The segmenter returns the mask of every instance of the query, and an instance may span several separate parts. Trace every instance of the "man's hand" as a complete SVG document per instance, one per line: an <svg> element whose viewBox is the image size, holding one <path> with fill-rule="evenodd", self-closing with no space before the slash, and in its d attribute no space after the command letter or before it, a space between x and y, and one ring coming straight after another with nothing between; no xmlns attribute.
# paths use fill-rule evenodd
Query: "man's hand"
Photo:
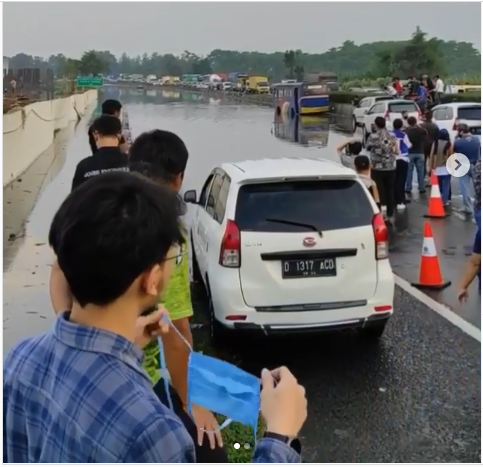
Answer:
<svg viewBox="0 0 483 467"><path fill-rule="evenodd" d="M210 442L211 449L215 449L217 443L219 447L223 446L222 436L220 431L216 431L219 429L219 425L213 413L206 409L198 405L193 404L191 408L192 415L198 431L198 438L197 436L198 445L202 445L205 433Z"/></svg>
<svg viewBox="0 0 483 467"><path fill-rule="evenodd" d="M460 303L466 302L468 298L468 290L466 289L460 289L458 293L458 299Z"/></svg>
<svg viewBox="0 0 483 467"><path fill-rule="evenodd" d="M138 317L135 327L135 336L134 338L135 342L141 349L151 342L153 338L169 332L169 328L170 324L169 319L169 314L163 306L158 306L157 310L147 316L142 316Z"/></svg>

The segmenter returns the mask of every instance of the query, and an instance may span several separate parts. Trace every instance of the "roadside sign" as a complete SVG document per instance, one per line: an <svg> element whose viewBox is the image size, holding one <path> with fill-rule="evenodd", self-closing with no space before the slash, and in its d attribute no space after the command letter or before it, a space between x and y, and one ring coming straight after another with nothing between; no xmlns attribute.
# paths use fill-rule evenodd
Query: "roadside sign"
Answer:
<svg viewBox="0 0 483 467"><path fill-rule="evenodd" d="M105 80L101 77L77 77L76 84L77 87L99 87L103 86Z"/></svg>

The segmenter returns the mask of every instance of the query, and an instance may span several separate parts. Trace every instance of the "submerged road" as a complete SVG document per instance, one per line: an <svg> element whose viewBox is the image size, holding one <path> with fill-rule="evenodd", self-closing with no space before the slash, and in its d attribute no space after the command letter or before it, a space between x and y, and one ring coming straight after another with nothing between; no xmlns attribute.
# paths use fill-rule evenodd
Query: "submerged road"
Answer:
<svg viewBox="0 0 483 467"><path fill-rule="evenodd" d="M306 388L309 402L309 418L302 434L305 462L480 462L481 434L481 375L480 342L437 313L443 303L465 322L481 327L480 304L476 289L472 287L470 302L462 306L456 303L454 286L431 297L424 295L424 303L414 296L410 288L396 288L395 313L379 346L363 347L348 333L325 336L321 339L289 339L252 344L236 356L236 362L247 370L258 372L264 367L286 364ZM134 136L155 126L177 132L186 142L191 152L183 189L200 189L213 166L221 162L266 157L323 157L337 159L334 149L345 136L328 130L328 121L306 120L294 138L293 128L271 124L273 113L268 109L231 104L213 100L204 101L195 96L153 91L122 90L121 94L114 88L102 98L118 98L125 104ZM56 157L45 158L4 191L4 235L11 236L4 244L4 351L23 337L47 330L53 319L48 292L48 284L52 254L46 243L49 224L60 202L68 194L75 164L89 153L85 118L75 130L71 128L64 136L67 146L59 140L55 149ZM391 239L391 260L395 273L410 283L417 278L425 201L410 204L407 213L399 218ZM455 217L441 221L431 221L444 276L456 283L467 257L476 226ZM204 315L203 301L197 299L195 317ZM19 210L28 217L23 228ZM201 323L196 332L197 336L205 332Z"/></svg>

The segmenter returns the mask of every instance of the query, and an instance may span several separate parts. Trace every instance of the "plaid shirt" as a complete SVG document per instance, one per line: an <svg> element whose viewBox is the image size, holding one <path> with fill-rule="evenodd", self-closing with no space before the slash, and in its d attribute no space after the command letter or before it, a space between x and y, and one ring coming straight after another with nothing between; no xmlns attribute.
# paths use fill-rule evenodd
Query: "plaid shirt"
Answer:
<svg viewBox="0 0 483 467"><path fill-rule="evenodd" d="M124 338L106 331L75 324L68 320L68 312L58 317L51 331L41 336L26 339L13 348L4 361L3 384L3 403L4 463L195 463L195 454L193 441L177 416L160 402L152 390L150 379L141 367L142 352ZM299 456L290 448L279 441L264 439L259 442L254 455L254 462L300 462Z"/></svg>

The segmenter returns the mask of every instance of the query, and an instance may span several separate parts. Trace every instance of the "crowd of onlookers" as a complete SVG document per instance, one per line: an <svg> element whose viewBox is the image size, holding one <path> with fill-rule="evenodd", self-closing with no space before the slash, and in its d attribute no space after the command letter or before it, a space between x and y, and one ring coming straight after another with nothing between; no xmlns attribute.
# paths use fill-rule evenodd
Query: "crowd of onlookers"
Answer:
<svg viewBox="0 0 483 467"><path fill-rule="evenodd" d="M414 76L407 79L403 86L402 82L399 77L394 77L390 85L386 88L389 93L395 97L410 99L415 101L423 113L431 106L439 104L443 96L445 87L443 81L438 74L431 79L426 73L419 78Z"/></svg>
<svg viewBox="0 0 483 467"><path fill-rule="evenodd" d="M354 156L354 166L364 184L373 195L376 202L389 223L393 223L396 210L404 210L412 198L413 186L413 175L416 171L417 186L420 196L426 196L426 188L429 182L428 177L432 174L436 175L443 204L446 209L450 209L452 177L447 167L447 159L455 153L466 155L470 164L470 170L458 178L458 182L463 206L460 212L477 224L477 233L474 246L474 253L461 283L460 299L465 297L469 285L480 271L481 225L481 144L479 136L473 135L467 124L459 124L454 142L452 142L448 131L440 128L432 119L432 112L427 110L421 123L414 117L409 117L403 113L401 118L395 119L392 124L393 130L386 129L386 119L378 116L365 144L366 154L362 154L363 146L361 141L354 139L342 143L338 148L339 155Z"/></svg>
<svg viewBox="0 0 483 467"><path fill-rule="evenodd" d="M376 118L372 132L365 143L366 154L355 159L355 164L367 158L371 166L371 176L374 181L378 191L382 210L391 221L396 209L404 209L411 200L412 195L414 171L416 173L418 190L424 197L430 174L434 173L437 177L443 203L448 208L451 204L451 176L446 166L447 159L454 153L465 154L471 165L471 170L464 176L458 178L463 204L462 213L472 215L475 211L471 198L471 181L478 180L478 171L480 164L480 137L472 135L466 123L458 125L456 138L453 144L447 130L439 128L432 118L432 111L427 111L421 121L404 113L392 123L393 130L386 129L386 120L381 117ZM344 143L338 148L339 154L345 153L354 156L359 156L363 150L362 142L356 139ZM480 188L478 183L473 183L477 201Z"/></svg>

